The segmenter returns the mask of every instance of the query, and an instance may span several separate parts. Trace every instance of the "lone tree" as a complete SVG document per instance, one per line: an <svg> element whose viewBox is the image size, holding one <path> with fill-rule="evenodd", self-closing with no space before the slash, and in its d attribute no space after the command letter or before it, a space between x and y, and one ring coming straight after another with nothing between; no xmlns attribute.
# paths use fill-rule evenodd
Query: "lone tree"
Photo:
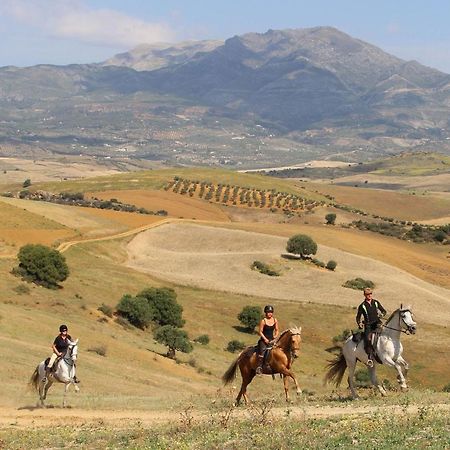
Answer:
<svg viewBox="0 0 450 450"><path fill-rule="evenodd" d="M171 325L165 325L155 330L154 336L155 340L160 343L168 347L167 356L175 360L175 355L176 349L187 354L193 350L193 346L189 340L187 333L183 330L175 327Z"/></svg>
<svg viewBox="0 0 450 450"><path fill-rule="evenodd" d="M299 255L304 258L310 255L315 255L317 251L317 245L314 240L310 237L302 234L298 234L293 236L288 240L286 248L287 252L294 254Z"/></svg>
<svg viewBox="0 0 450 450"><path fill-rule="evenodd" d="M22 186L23 188L27 188L27 187L31 186L32 182L31 184L31 179L27 179L23 182Z"/></svg>
<svg viewBox="0 0 450 450"><path fill-rule="evenodd" d="M185 322L182 318L183 307L176 301L177 296L176 292L170 288L152 288L154 287L143 290L136 296L146 299L153 312L153 321L162 326L167 325L171 325L175 327L182 327Z"/></svg>
<svg viewBox="0 0 450 450"><path fill-rule="evenodd" d="M335 213L328 213L330 214L326 214L325 218L327 226L328 225L335 225L336 215Z"/></svg>
<svg viewBox="0 0 450 450"><path fill-rule="evenodd" d="M66 280L69 275L69 270L64 256L59 251L40 244L28 244L20 248L18 255L19 262L19 266L12 270L14 274L21 276L24 280L33 282L48 288L53 289L60 287L58 283Z"/></svg>
<svg viewBox="0 0 450 450"><path fill-rule="evenodd" d="M255 327L259 324L262 316L262 312L260 307L256 306L252 306L246 305L242 310L237 316L238 320L242 323L248 332L253 332Z"/></svg>
<svg viewBox="0 0 450 450"><path fill-rule="evenodd" d="M144 329L148 327L154 316L154 311L145 298L138 296L134 297L128 294L125 294L118 304L116 308L119 315L125 318L133 325L139 328Z"/></svg>

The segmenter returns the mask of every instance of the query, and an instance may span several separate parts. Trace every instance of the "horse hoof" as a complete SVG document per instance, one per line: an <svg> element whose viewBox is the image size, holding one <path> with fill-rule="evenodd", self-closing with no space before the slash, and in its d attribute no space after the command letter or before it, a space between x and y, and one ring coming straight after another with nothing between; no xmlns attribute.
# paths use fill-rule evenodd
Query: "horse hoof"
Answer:
<svg viewBox="0 0 450 450"><path fill-rule="evenodd" d="M299 396L302 394L302 390L298 390L296 393L298 397Z"/></svg>

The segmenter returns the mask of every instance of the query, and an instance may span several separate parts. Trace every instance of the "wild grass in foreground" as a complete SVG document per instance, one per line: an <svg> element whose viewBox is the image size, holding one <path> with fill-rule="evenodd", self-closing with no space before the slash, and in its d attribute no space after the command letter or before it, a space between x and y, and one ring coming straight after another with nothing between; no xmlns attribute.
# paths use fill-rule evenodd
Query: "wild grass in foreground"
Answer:
<svg viewBox="0 0 450 450"><path fill-rule="evenodd" d="M450 447L450 437L448 433L450 422L448 411L440 411L431 407L419 407L415 413L408 412L407 407L396 413L377 412L368 414L347 415L336 418L300 418L291 416L291 411L288 407L282 415L274 414L269 403L264 403L258 407L248 409L245 417L231 409L222 409L214 411L207 417L196 419L188 407L181 413L178 421L170 425L144 426L141 422L127 428L106 426L100 421L82 424L78 426L70 425L47 428L38 427L27 430L10 428L0 431L0 448L17 449L57 448L114 449L251 449L257 448L272 449L326 449L341 448L364 449L441 449Z"/></svg>

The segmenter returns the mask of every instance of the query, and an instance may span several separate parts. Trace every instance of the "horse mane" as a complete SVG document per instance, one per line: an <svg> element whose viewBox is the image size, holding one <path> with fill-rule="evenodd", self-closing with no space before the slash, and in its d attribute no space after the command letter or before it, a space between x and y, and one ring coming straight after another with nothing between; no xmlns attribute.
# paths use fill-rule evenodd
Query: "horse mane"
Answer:
<svg viewBox="0 0 450 450"><path fill-rule="evenodd" d="M301 333L301 327L295 326L293 326L283 331L282 332L277 338L274 345L279 345L279 343L285 336L289 331L292 335L300 335Z"/></svg>
<svg viewBox="0 0 450 450"><path fill-rule="evenodd" d="M395 315L396 314L399 312L407 311L411 311L411 307L409 306L401 306L401 307L396 309L388 318L385 323L389 323Z"/></svg>

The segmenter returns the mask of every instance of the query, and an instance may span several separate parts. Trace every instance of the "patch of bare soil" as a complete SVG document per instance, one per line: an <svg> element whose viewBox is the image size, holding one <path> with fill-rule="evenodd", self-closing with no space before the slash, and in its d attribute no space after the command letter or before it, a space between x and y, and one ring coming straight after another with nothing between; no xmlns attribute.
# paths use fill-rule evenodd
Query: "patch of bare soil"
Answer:
<svg viewBox="0 0 450 450"><path fill-rule="evenodd" d="M112 426L122 429L135 426L139 423L145 426L181 421L181 410L156 411L140 410L92 410L65 408L48 408L44 409L31 406L17 409L13 408L0 408L0 427L3 428L11 426L23 428L66 426L69 422L72 427L89 423L96 423L102 426ZM299 420L311 418L326 418L355 415L359 416L371 414L378 412L387 412L396 414L417 414L421 405L411 405L407 407L392 405L380 407L367 405L359 406L354 403L338 406L315 406L311 405L289 406L289 418ZM247 418L252 415L251 407L235 408L231 414L236 417ZM200 411L192 411L191 415L194 422L204 421L210 419L210 414ZM270 416L281 419L286 418L286 408L280 407L275 407L270 410ZM444 412L450 412L450 404L433 404L433 407Z"/></svg>
<svg viewBox="0 0 450 450"><path fill-rule="evenodd" d="M265 298L338 305L355 306L361 301L361 292L341 287L345 281L357 277L373 280L377 287L374 295L391 311L399 307L400 303L412 305L418 320L445 325L450 322L450 297L447 289L430 284L390 265L361 256L357 256L344 251L320 245L317 257L325 263L332 258L339 264L335 272L318 268L307 262L282 258L285 252L286 238L250 232L184 223L172 223L138 234L128 245L128 266L174 283L206 289L258 296ZM251 269L251 265L256 259L272 265L282 273L280 277L269 277Z"/></svg>

